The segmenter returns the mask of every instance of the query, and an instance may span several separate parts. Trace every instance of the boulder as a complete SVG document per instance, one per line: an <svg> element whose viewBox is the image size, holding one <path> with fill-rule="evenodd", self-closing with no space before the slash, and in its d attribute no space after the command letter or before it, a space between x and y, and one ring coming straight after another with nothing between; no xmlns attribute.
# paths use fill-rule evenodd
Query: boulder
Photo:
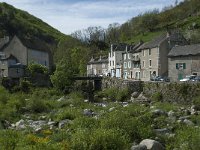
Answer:
<svg viewBox="0 0 200 150"><path fill-rule="evenodd" d="M70 124L72 121L68 119L67 119L60 121L58 125L59 130L60 129L63 129L65 125Z"/></svg>
<svg viewBox="0 0 200 150"><path fill-rule="evenodd" d="M187 119L186 119L182 122L189 126L193 126L195 124L193 122Z"/></svg>
<svg viewBox="0 0 200 150"><path fill-rule="evenodd" d="M167 113L164 111L160 109L156 109L151 111L154 116L167 116Z"/></svg>
<svg viewBox="0 0 200 150"><path fill-rule="evenodd" d="M131 97L136 98L141 94L137 92L133 92L131 95Z"/></svg>
<svg viewBox="0 0 200 150"><path fill-rule="evenodd" d="M134 145L136 146L132 146L131 149L132 150L147 150L147 149L146 145Z"/></svg>
<svg viewBox="0 0 200 150"><path fill-rule="evenodd" d="M84 115L90 117L94 115L95 113L90 109L84 109L83 114Z"/></svg>
<svg viewBox="0 0 200 150"><path fill-rule="evenodd" d="M116 107L111 107L110 109L109 107L109 112L113 111L115 108Z"/></svg>
<svg viewBox="0 0 200 150"><path fill-rule="evenodd" d="M20 129L18 130L23 129L25 129L25 121L22 119L18 121L18 123L17 121L15 125L16 129Z"/></svg>
<svg viewBox="0 0 200 150"><path fill-rule="evenodd" d="M147 148L147 150L164 150L164 148L161 143L160 143L157 141L149 139L146 139L142 141L141 140L140 145L145 145Z"/></svg>
<svg viewBox="0 0 200 150"><path fill-rule="evenodd" d="M176 117L176 115L174 111L172 110L167 113L168 115L168 117Z"/></svg>
<svg viewBox="0 0 200 150"><path fill-rule="evenodd" d="M60 102L65 100L65 96L63 96L56 101Z"/></svg>
<svg viewBox="0 0 200 150"><path fill-rule="evenodd" d="M146 96L145 97L143 93L139 93L141 94L137 97L137 100L142 101L149 101L149 100Z"/></svg>

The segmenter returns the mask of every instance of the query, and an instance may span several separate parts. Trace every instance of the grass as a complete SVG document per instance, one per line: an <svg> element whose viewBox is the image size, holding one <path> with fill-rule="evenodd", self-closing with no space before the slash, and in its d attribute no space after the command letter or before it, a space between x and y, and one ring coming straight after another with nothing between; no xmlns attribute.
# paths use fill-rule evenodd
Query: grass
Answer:
<svg viewBox="0 0 200 150"><path fill-rule="evenodd" d="M83 95L79 92L74 92L68 95L66 95L63 101L56 101L63 96L52 89L34 89L30 94L20 92L12 94L0 87L1 94L0 92L0 120L7 120L13 123L21 119L25 119L24 114L29 115L31 120L37 120L41 116L46 116L45 120L50 120L57 122L66 119L73 121L71 123L66 125L63 129L54 129L52 130L47 127L36 133L29 129L23 131L7 130L0 130L0 147L10 149L55 149L69 149L94 150L99 149L104 150L111 149L115 150L122 149L130 149L132 142L138 143L142 140L148 138L155 139L157 135L154 132L153 128L168 128L167 124L170 124L176 134L174 138L170 139L167 137L159 137L163 145L165 145L166 149L180 148L182 143L186 143L183 149L190 148L192 144L196 149L198 146L199 135L198 137L199 130L192 127L188 127L180 124L168 122L165 116L154 118L151 113L151 109L147 106L135 103L131 104L124 108L121 103L111 102L107 102L107 107L103 107L99 105L95 105L92 103L85 103ZM175 104L159 102L154 102L154 106L167 112L171 110L177 112L180 107L179 105ZM99 115L95 117L88 117L83 114L84 109L90 109ZM192 115L191 120L199 126L199 116ZM115 108L111 111L109 111L110 108ZM192 138L188 140L190 136Z"/></svg>

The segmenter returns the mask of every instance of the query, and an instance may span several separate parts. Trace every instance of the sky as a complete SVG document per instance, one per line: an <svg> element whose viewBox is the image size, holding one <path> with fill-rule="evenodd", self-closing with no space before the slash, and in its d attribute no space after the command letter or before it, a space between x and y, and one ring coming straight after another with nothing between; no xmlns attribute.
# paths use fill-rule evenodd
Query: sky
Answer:
<svg viewBox="0 0 200 150"><path fill-rule="evenodd" d="M127 21L133 17L150 10L157 8L161 10L164 6L174 5L175 0L0 0L0 2L5 2L12 5L17 8L24 10L37 17L41 19L53 27L66 34L70 34L75 31L85 29L90 26L100 26L104 28L107 28L109 24L115 23L119 23L121 24Z"/></svg>

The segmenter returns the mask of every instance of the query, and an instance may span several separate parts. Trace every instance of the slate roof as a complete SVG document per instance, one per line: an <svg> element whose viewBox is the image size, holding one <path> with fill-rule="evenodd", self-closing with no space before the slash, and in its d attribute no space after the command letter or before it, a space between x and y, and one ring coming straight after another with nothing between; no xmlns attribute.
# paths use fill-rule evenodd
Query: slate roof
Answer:
<svg viewBox="0 0 200 150"><path fill-rule="evenodd" d="M0 51L4 51L2 50L7 47L13 39L14 38L16 37L19 38L19 39L25 47L29 48L30 49L42 51L50 53L50 49L48 45L44 42L37 38L27 39L29 38L21 37L17 37L16 35L12 37L9 41L9 42L0 47Z"/></svg>
<svg viewBox="0 0 200 150"><path fill-rule="evenodd" d="M142 49L146 49L158 47L161 43L162 41L167 40L177 42L179 42L179 44L183 43L187 43L187 41L181 33L177 32L172 32L174 33L165 33L153 39L153 40L146 43L140 48Z"/></svg>
<svg viewBox="0 0 200 150"><path fill-rule="evenodd" d="M23 45L30 49L37 50L41 51L50 52L50 49L48 45L43 41L35 37L30 39L23 37L19 37L20 41L24 44Z"/></svg>
<svg viewBox="0 0 200 150"><path fill-rule="evenodd" d="M193 45L177 46L173 47L171 51L169 52L168 57L172 57L183 56L193 55L192 56L196 55L200 55L200 44L195 44Z"/></svg>
<svg viewBox="0 0 200 150"><path fill-rule="evenodd" d="M167 38L167 34L163 34L155 38L151 41L144 44L141 48L142 49L146 49L153 48L159 46L160 43Z"/></svg>
<svg viewBox="0 0 200 150"><path fill-rule="evenodd" d="M97 64L108 63L108 58L102 57L101 59L99 58L94 59L92 58L88 63L88 65L93 64Z"/></svg>
<svg viewBox="0 0 200 150"><path fill-rule="evenodd" d="M140 50L141 46L145 45L144 44L142 40L141 42L140 42L136 44L131 48L130 53L133 53L140 52L141 48Z"/></svg>
<svg viewBox="0 0 200 150"><path fill-rule="evenodd" d="M118 43L120 44L115 44L111 45L113 46L113 51L125 51L126 50L126 46L129 46L127 44L123 43Z"/></svg>

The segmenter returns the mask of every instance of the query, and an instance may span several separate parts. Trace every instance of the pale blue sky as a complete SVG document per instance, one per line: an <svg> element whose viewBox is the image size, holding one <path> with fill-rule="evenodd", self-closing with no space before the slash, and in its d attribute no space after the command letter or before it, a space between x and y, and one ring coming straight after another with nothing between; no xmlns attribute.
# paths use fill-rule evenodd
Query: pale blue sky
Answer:
<svg viewBox="0 0 200 150"><path fill-rule="evenodd" d="M31 14L41 19L60 31L66 34L70 34L75 31L86 28L90 26L101 26L105 28L110 24L116 22L121 24L143 12L156 8L161 9L166 6L174 5L175 0L0 0L0 2L5 2L14 6L17 8L27 11ZM180 0L178 1L184 1Z"/></svg>

